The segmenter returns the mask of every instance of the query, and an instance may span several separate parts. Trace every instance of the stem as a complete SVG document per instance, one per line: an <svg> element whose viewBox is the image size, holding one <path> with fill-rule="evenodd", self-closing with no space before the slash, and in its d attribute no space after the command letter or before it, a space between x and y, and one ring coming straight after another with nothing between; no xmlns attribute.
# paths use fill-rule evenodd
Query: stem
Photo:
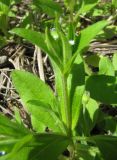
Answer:
<svg viewBox="0 0 117 160"><path fill-rule="evenodd" d="M67 84L67 78L64 74L62 77L62 81L63 93L64 107L66 119L66 123L68 130L68 136L71 136L71 115L69 101L68 91Z"/></svg>

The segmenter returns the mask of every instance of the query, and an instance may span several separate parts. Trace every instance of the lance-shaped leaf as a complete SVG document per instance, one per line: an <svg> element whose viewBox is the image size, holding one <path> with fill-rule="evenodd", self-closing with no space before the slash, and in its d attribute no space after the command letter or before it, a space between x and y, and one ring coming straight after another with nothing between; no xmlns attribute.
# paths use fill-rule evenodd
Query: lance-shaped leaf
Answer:
<svg viewBox="0 0 117 160"><path fill-rule="evenodd" d="M20 142L16 143L12 152L8 155L4 156L3 158L5 159L0 158L0 160L9 160L7 159L17 160L15 159L19 160L21 159L21 155L23 156L23 160L44 160L48 159L49 160L53 160L57 159L58 156L66 149L69 144L70 140L65 136L61 135L49 134L39 134L34 136L30 139L29 139L30 137L28 136L23 138Z"/></svg>
<svg viewBox="0 0 117 160"><path fill-rule="evenodd" d="M68 62L66 69L66 72L69 72L70 68L71 69L74 62L78 54L83 54L88 48L91 41L92 40L96 37L96 36L108 23L107 21L103 20L104 21L100 21L92 25L81 31L80 35L77 37L76 38L74 46L74 53L72 57Z"/></svg>
<svg viewBox="0 0 117 160"><path fill-rule="evenodd" d="M52 61L53 60L59 67L60 69L61 67L60 60L54 49L53 47L53 43L52 42L49 38L49 34L47 34L48 32L46 34L46 38L44 34L39 32L33 31L29 29L20 28L16 28L12 30L9 32L17 34L19 36L24 38L29 41L33 44L38 46L40 48L47 54L48 54Z"/></svg>
<svg viewBox="0 0 117 160"><path fill-rule="evenodd" d="M52 0L34 0L33 3L37 6L35 7L41 8L44 12L53 17L54 16L55 16L56 11L58 14L62 14L62 9L60 5Z"/></svg>
<svg viewBox="0 0 117 160"><path fill-rule="evenodd" d="M100 21L92 25L81 31L80 36L78 48L76 52L79 53L84 53L82 52L86 50L85 49L90 45L88 44L92 41L90 40L93 40L98 33L109 23L107 21L103 20L104 21Z"/></svg>
<svg viewBox="0 0 117 160"><path fill-rule="evenodd" d="M82 0L80 5L79 14L81 14L85 13L89 11L96 6L99 0Z"/></svg>
<svg viewBox="0 0 117 160"><path fill-rule="evenodd" d="M72 68L68 79L69 89L70 101L71 105L72 119L72 128L73 130L76 126L78 122L79 118L80 111L82 106L82 97L84 92L85 76L84 66L81 56L79 55L76 59L75 63L74 63Z"/></svg>
<svg viewBox="0 0 117 160"><path fill-rule="evenodd" d="M0 135L9 136L13 137L17 137L17 138L27 134L28 133L29 133L28 129L27 129L23 126L22 125L18 125L18 123L12 121L6 117L0 114Z"/></svg>
<svg viewBox="0 0 117 160"><path fill-rule="evenodd" d="M52 59L54 63L56 63L58 67L62 70L62 57L60 52L61 52L60 48L58 48L62 46L59 46L55 39L53 38L48 29L46 29L46 43L49 50L51 54L50 58Z"/></svg>
<svg viewBox="0 0 117 160"><path fill-rule="evenodd" d="M117 145L117 137L113 136L109 136L99 135L98 136L94 136L90 139L93 139L96 143L96 145L100 148L98 149L102 152L101 153L103 156L105 160L115 160L115 157L117 157L117 153L116 149Z"/></svg>
<svg viewBox="0 0 117 160"><path fill-rule="evenodd" d="M54 95L52 91L49 86L48 86L42 81L39 78L28 72L20 71L14 71L13 70L12 75L13 82L17 90L18 91L23 102L25 107L26 107L29 112L30 112L30 108L31 109L36 111L32 113L31 111L31 116L34 116L35 118L35 115L32 115L38 113L38 118L36 118L39 121L43 120L42 121L43 124L51 128L54 122L52 118L49 113L41 109L39 110L36 105L36 108L34 108L33 109L33 105L28 103L29 100L38 100L44 102L46 104L50 104L48 105L52 107L50 108L54 110L52 111L56 111L57 110L57 106L55 106L56 102ZM37 107L37 113L36 110L36 109ZM48 119L49 117L49 121Z"/></svg>
<svg viewBox="0 0 117 160"><path fill-rule="evenodd" d="M19 28L15 28L9 32L14 33L21 37L22 37L29 41L35 45L36 45L41 48L44 52L49 53L47 46L45 42L45 38L44 34L39 32L33 31L29 29Z"/></svg>
<svg viewBox="0 0 117 160"><path fill-rule="evenodd" d="M59 31L60 39L61 37L63 52L62 50L63 56L63 62L65 66L70 58L71 58L72 54L72 47L69 42L69 41L65 35L63 35L65 34Z"/></svg>

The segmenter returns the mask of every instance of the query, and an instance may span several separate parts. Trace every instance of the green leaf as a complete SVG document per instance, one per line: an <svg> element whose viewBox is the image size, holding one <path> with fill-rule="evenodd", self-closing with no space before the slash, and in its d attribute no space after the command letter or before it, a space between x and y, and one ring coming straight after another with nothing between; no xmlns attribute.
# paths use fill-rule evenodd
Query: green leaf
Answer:
<svg viewBox="0 0 117 160"><path fill-rule="evenodd" d="M112 0L112 5L113 5L116 10L117 8L117 1L116 0Z"/></svg>
<svg viewBox="0 0 117 160"><path fill-rule="evenodd" d="M89 11L96 6L99 0L82 0L80 4L79 14L83 14Z"/></svg>
<svg viewBox="0 0 117 160"><path fill-rule="evenodd" d="M110 76L114 76L115 74L114 67L111 61L108 57L101 57L99 64L99 74L107 75Z"/></svg>
<svg viewBox="0 0 117 160"><path fill-rule="evenodd" d="M66 65L67 67L66 72L70 72L69 71L71 68L73 64L73 63L78 55L79 54L83 54L88 48L91 41L92 40L93 40L96 35L109 23L107 21L103 20L104 21L100 21L92 25L81 31L80 35L77 37L76 38L74 48L74 53L71 59L69 60L67 65Z"/></svg>
<svg viewBox="0 0 117 160"><path fill-rule="evenodd" d="M5 4L2 2L0 2L0 12L5 15L8 15L9 9L9 7Z"/></svg>
<svg viewBox="0 0 117 160"><path fill-rule="evenodd" d="M76 3L76 0L64 0L64 2L66 6L69 10L73 11L74 7Z"/></svg>
<svg viewBox="0 0 117 160"><path fill-rule="evenodd" d="M37 136L39 137L35 137L35 144L33 144L38 146L33 149L35 150L32 150L29 156L29 160L35 160L37 159L42 160L47 158L48 156L48 160L55 160L67 147L69 143L69 139L65 136L60 135L48 134L43 134L41 135ZM37 143L38 141L38 145Z"/></svg>
<svg viewBox="0 0 117 160"><path fill-rule="evenodd" d="M15 86L21 97L24 102L25 103L26 103L30 100L39 100L45 103L50 105L53 109L53 110L57 110L56 109L54 105L54 103L55 99L54 94L50 87L47 85L35 75L34 75L31 73L25 71L15 70L14 70L11 75L12 77L13 83Z"/></svg>
<svg viewBox="0 0 117 160"><path fill-rule="evenodd" d="M17 137L17 138L27 134L27 133L31 133L27 130L29 129L27 129L23 126L22 125L18 125L18 123L12 121L6 117L0 114L0 135L9 136L13 137Z"/></svg>
<svg viewBox="0 0 117 160"><path fill-rule="evenodd" d="M103 20L104 21L100 21L92 25L81 31L80 35L78 36L80 36L79 39L79 43L78 48L76 52L77 53L84 53L82 52L86 50L85 49L89 46L90 41L94 39L92 38L96 38L95 37L108 23L107 21Z"/></svg>
<svg viewBox="0 0 117 160"><path fill-rule="evenodd" d="M54 40L48 30L46 32L46 36L42 33L30 30L31 29L17 28L16 28L10 31L12 33L18 34L17 35L22 37L29 41L35 45L36 45L40 48L47 54L48 54L51 60L58 65L61 70L62 70L62 66L60 58L57 52L59 50L54 50L60 47L56 47Z"/></svg>
<svg viewBox="0 0 117 160"><path fill-rule="evenodd" d="M95 160L96 155L100 152L99 151L97 147L93 147L83 144L77 144L77 148L78 158L82 160Z"/></svg>
<svg viewBox="0 0 117 160"><path fill-rule="evenodd" d="M90 92L90 94L91 98L92 98L100 102L107 104L116 104L117 102L117 85L116 78L111 76L101 75L93 75L95 76L91 76L87 79L86 84L86 90Z"/></svg>
<svg viewBox="0 0 117 160"><path fill-rule="evenodd" d="M116 149L117 143L117 137L111 136L106 136L98 135L100 136L95 136L91 138L96 142L96 143L99 148L99 149L101 152L105 160L115 160L115 157L117 157L117 153Z"/></svg>
<svg viewBox="0 0 117 160"><path fill-rule="evenodd" d="M117 53L115 53L112 58L112 62L114 67L114 70L117 71Z"/></svg>
<svg viewBox="0 0 117 160"><path fill-rule="evenodd" d="M51 0L34 0L33 2L36 6L37 7L41 8L43 11L44 12L53 17L54 15L55 17L55 13L57 13L62 14L62 10L61 6L57 3Z"/></svg>
<svg viewBox="0 0 117 160"><path fill-rule="evenodd" d="M7 44L5 43L7 43L5 38L1 36L0 37L0 47L4 47L3 46Z"/></svg>
<svg viewBox="0 0 117 160"><path fill-rule="evenodd" d="M31 116L35 117L35 114L38 121L42 121L44 124L45 125L51 128L54 122L52 117L50 116L49 112L45 112L44 109L41 109L36 106L32 106L34 105L28 103L28 101L32 100L36 100L41 101L41 104L48 104L50 106L52 110L56 112L57 111L57 107L55 98L53 93L49 86L48 86L42 81L39 78L28 72L20 71L14 71L13 70L12 75L13 82L16 88L19 93L22 100L24 104L24 105L31 114ZM58 128L57 125L56 128Z"/></svg>
<svg viewBox="0 0 117 160"><path fill-rule="evenodd" d="M0 151L4 151L8 153L10 152L15 144L16 143L20 140L20 139L9 137L5 136L7 137L1 136L0 137Z"/></svg>
<svg viewBox="0 0 117 160"><path fill-rule="evenodd" d="M63 56L62 58L60 51L61 53L60 47L56 42L56 41L51 35L48 29L46 29L46 40L47 46L50 52L51 56L50 56L54 63L56 63L58 67L62 70L62 60Z"/></svg>
<svg viewBox="0 0 117 160"><path fill-rule="evenodd" d="M71 107L72 115L72 129L76 129L75 128L78 122L79 118L80 111L82 106L82 97L84 92L85 76L84 66L81 56L79 55L76 59L73 65L68 79L69 89L70 101L72 108Z"/></svg>
<svg viewBox="0 0 117 160"><path fill-rule="evenodd" d="M53 111L49 105L42 102L38 100L31 100L27 102L32 105L28 107L29 112L36 118L37 118L37 121L39 118L39 122L40 121L47 125L48 123L50 128L50 129L54 129L54 131L63 132L61 131L65 132L65 129L63 125L61 120L59 119L59 115ZM40 119L39 117L40 111L43 111L45 114L47 111L48 115L48 116L44 118L40 116Z"/></svg>
<svg viewBox="0 0 117 160"><path fill-rule="evenodd" d="M99 66L99 62L100 58L98 55L92 55L85 57L85 60L87 64L91 66L98 67Z"/></svg>
<svg viewBox="0 0 117 160"><path fill-rule="evenodd" d="M70 58L71 58L72 54L72 48L67 38L64 34L65 33L59 32L60 38L61 38L63 51L62 50L63 56L63 60L64 66L65 66Z"/></svg>
<svg viewBox="0 0 117 160"><path fill-rule="evenodd" d="M29 29L19 28L15 28L13 29L9 32L17 34L19 36L24 38L29 41L35 45L36 45L42 49L45 53L49 53L47 46L45 42L45 38L44 34L39 32L33 31Z"/></svg>
<svg viewBox="0 0 117 160"><path fill-rule="evenodd" d="M27 137L24 137L21 142L18 142L14 148L14 150L7 156L6 157L8 158L4 159L5 160L11 159L14 160L19 160L21 159L21 155L23 156L23 160L35 160L40 159L38 160L43 160L48 158L48 160L55 160L67 147L69 143L69 139L65 136L61 135L47 134L40 134L32 137L28 143L27 139L28 141ZM0 158L0 160L3 160L3 159ZM23 140L24 138L25 142Z"/></svg>
<svg viewBox="0 0 117 160"><path fill-rule="evenodd" d="M82 128L84 128L84 134L90 135L91 130L92 130L96 123L98 118L99 112L98 107L99 107L98 103L94 100L90 98L89 99L88 101L85 105L84 103L83 112L83 118L82 116L83 120L81 126L82 124Z"/></svg>

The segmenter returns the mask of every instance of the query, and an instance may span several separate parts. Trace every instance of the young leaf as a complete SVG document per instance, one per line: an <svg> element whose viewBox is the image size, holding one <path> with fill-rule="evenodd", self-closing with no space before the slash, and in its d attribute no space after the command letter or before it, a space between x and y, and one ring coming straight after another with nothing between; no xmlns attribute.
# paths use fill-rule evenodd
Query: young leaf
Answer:
<svg viewBox="0 0 117 160"><path fill-rule="evenodd" d="M61 55L59 47L60 47L56 42L56 41L51 35L48 29L46 29L46 40L47 46L51 54L51 58L58 66L62 71L62 59L63 57Z"/></svg>
<svg viewBox="0 0 117 160"><path fill-rule="evenodd" d="M63 55L63 59L64 67L66 65L68 60L71 58L72 54L72 48L66 36L61 32L59 33L62 43L63 52L62 50Z"/></svg>

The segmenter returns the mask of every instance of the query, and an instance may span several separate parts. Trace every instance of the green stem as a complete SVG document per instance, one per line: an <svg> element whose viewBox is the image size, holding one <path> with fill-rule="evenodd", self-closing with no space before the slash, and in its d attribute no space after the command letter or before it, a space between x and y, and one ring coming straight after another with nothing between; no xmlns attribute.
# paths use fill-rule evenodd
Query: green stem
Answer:
<svg viewBox="0 0 117 160"><path fill-rule="evenodd" d="M68 91L67 82L67 78L64 74L62 77L62 81L63 93L64 107L65 114L66 118L66 123L68 130L68 136L71 136L71 116L70 107L69 100Z"/></svg>

